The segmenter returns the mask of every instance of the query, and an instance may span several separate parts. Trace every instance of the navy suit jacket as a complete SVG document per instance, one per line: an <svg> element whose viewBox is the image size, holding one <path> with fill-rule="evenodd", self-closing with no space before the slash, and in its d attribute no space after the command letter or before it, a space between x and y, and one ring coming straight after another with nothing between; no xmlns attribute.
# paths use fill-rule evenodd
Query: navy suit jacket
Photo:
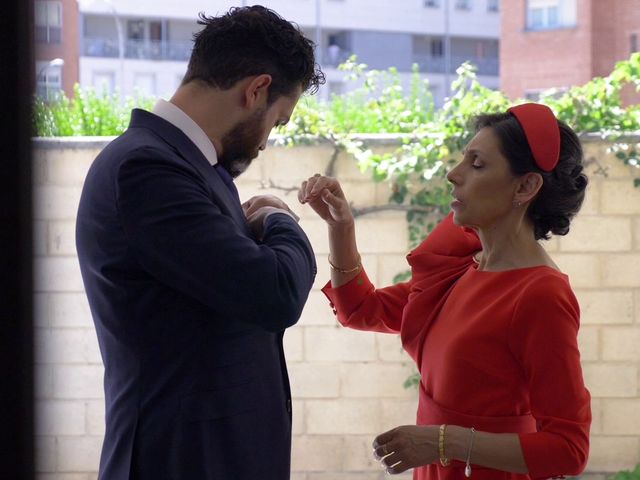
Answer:
<svg viewBox="0 0 640 480"><path fill-rule="evenodd" d="M77 216L76 243L82 275L96 329L105 369L106 430L100 465L101 480L142 479L229 480L288 479L290 470L291 430L291 397L282 344L284 330L297 322L317 272L312 247L301 229L289 215L275 213L267 218L262 241L254 240L239 203L197 147L176 127L152 113L134 109L129 128L97 156L86 177Z"/></svg>

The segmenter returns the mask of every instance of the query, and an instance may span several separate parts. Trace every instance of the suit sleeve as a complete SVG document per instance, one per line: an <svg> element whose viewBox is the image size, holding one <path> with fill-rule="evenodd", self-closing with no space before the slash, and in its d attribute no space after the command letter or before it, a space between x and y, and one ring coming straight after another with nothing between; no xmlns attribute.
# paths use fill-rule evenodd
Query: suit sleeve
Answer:
<svg viewBox="0 0 640 480"><path fill-rule="evenodd" d="M316 269L314 255L307 237L294 220L286 215L271 215L265 220L264 235L261 244L245 235L244 231L227 215L222 212L202 178L187 166L166 159L151 149L139 149L133 158L124 161L119 170L117 180L118 211L129 242L131 253L145 270L159 281L198 300L212 309L219 317L255 324L271 331L279 331L297 322L314 280Z"/></svg>
<svg viewBox="0 0 640 480"><path fill-rule="evenodd" d="M331 282L328 282L322 290L329 300L341 324L354 329L387 333L400 333L403 309L408 300L409 290L409 283L404 283L376 290L363 269L356 277L346 284L336 288L331 288Z"/></svg>
<svg viewBox="0 0 640 480"><path fill-rule="evenodd" d="M520 441L531 478L546 478L563 475L577 475L585 468L589 450L589 432L591 420L590 395L584 384L577 341L579 322L579 306L566 281L556 276L535 283L526 288L516 305L509 335L510 347L521 366L529 387L531 412L537 423L537 432L520 434Z"/></svg>

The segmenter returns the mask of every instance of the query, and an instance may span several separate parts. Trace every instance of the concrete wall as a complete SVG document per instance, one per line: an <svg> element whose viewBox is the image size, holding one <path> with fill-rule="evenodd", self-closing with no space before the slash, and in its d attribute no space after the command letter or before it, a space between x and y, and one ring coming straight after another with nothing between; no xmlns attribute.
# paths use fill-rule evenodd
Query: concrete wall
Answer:
<svg viewBox="0 0 640 480"><path fill-rule="evenodd" d="M242 198L261 193L281 195L299 215L317 253L319 270L317 280L299 324L288 330L285 340L294 398L293 480L367 480L384 478L378 464L372 460L370 444L375 435L395 426L413 423L417 394L401 385L414 368L395 337L347 330L339 327L320 289L328 278L326 227L308 208L298 205L294 195L261 188L262 182L288 187L297 185L305 178L324 169L331 152L327 145L289 149L270 147L238 182ZM81 186L91 161L106 142L102 139L80 141L34 141L35 311L36 364L37 462L38 480L95 480L104 428L102 378L103 371L96 338L80 276L74 244L74 222ZM587 158L595 158L608 170L608 176L597 175L595 162L589 168L591 179L587 201L569 236L548 242L553 257L570 276L583 310L580 342L586 382L593 396L592 449L586 479L601 480L605 474L640 463L640 190L632 186L632 172L607 152L604 143L586 143ZM393 276L404 268L408 242L406 224L403 213L388 212L360 217L357 221L359 245L369 276L380 286L390 283ZM388 186L374 183L345 154L337 163L337 176L355 207L387 202Z"/></svg>

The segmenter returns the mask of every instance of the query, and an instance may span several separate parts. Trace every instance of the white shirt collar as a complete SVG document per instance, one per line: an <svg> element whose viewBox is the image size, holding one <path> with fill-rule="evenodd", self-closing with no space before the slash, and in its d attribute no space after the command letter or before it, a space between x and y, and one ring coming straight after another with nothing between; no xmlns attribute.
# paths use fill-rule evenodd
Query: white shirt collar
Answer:
<svg viewBox="0 0 640 480"><path fill-rule="evenodd" d="M207 159L212 166L218 164L217 155L214 145L197 123L183 111L178 107L172 103L159 98L152 111L152 112L172 124L179 129L194 143Z"/></svg>

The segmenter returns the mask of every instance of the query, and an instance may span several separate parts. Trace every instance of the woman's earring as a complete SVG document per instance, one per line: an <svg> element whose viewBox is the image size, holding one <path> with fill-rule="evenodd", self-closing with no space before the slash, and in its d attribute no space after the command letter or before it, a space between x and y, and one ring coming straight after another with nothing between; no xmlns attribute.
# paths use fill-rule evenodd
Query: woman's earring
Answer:
<svg viewBox="0 0 640 480"><path fill-rule="evenodd" d="M514 208L519 208L522 204L522 202L520 201L515 201L513 202Z"/></svg>

